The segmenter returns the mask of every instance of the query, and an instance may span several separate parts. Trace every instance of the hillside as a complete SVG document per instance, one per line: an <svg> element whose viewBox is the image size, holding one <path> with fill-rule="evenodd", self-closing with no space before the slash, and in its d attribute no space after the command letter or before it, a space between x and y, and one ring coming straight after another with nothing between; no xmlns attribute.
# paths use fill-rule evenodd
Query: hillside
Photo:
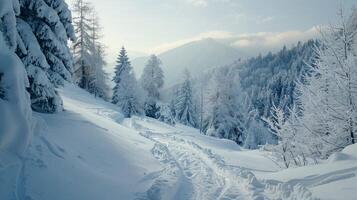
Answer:
<svg viewBox="0 0 357 200"><path fill-rule="evenodd" d="M269 152L255 150L250 151L239 148L236 144L231 141L204 136L199 134L197 130L180 125L174 127L164 124L153 119L137 117L124 120L116 107L92 96L86 92L71 85L68 85L60 91L63 98L66 111L61 113L52 115L35 113L37 120L36 133L29 148L24 157L21 172L12 190L12 194L22 199L50 200L101 199L209 199L311 199L315 197L325 199L339 199L343 195L344 199L353 199L357 195L355 183L357 170L356 154L357 146L351 146L342 152L334 155L324 164L280 171L279 167L269 159ZM0 165L2 169L7 169L6 161ZM2 174L1 180L6 180L6 174ZM12 199L8 196L2 199Z"/></svg>

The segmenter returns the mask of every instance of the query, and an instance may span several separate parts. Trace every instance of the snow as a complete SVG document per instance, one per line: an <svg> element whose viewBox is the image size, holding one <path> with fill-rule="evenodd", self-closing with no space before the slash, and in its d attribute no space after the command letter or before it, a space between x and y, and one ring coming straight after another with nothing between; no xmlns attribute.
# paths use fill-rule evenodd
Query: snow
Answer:
<svg viewBox="0 0 357 200"><path fill-rule="evenodd" d="M0 194L0 199L9 199L14 197L13 188L17 188L17 179L23 166L22 162L19 158L25 151L32 138L32 128L33 122L31 119L30 100L25 88L28 84L24 67L18 57L6 47L1 34L0 35L0 116Z"/></svg>
<svg viewBox="0 0 357 200"><path fill-rule="evenodd" d="M19 58L5 47L2 37L0 35L0 85L4 92L4 97L0 99L0 151L11 152L11 153L21 155L26 148L31 138L31 111L29 108L29 95L24 91L28 83L26 77L27 76L23 66Z"/></svg>
<svg viewBox="0 0 357 200"><path fill-rule="evenodd" d="M151 155L150 150L153 144L133 131L118 124L123 118L115 106L93 97L87 93L73 86L69 86L61 91L65 105L65 112L54 115L35 113L36 118L42 118L43 122L26 155L26 165L24 175L25 194L33 199L111 199L115 197L125 199L135 199L137 191L144 191L148 183L142 178L160 168L158 163Z"/></svg>
<svg viewBox="0 0 357 200"><path fill-rule="evenodd" d="M144 117L134 117L124 119L118 107L99 99L72 85L68 84L59 91L63 99L65 111L61 113L51 115L35 113L38 123L36 134L25 156L25 164L18 182L17 193L20 197L39 200L74 199L213 199L311 199L316 198L329 199L353 199L357 194L356 178L357 164L355 156L357 152L357 145L348 147L340 153L345 155L318 165L282 170L269 158L269 153L262 150L245 150L229 140L215 138L202 135L196 129L179 124L172 126L156 120Z"/></svg>

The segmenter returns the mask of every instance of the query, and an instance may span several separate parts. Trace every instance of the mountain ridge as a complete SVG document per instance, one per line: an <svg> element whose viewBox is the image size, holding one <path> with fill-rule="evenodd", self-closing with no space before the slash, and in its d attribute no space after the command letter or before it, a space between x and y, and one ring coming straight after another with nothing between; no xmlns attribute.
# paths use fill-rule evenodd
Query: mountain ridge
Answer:
<svg viewBox="0 0 357 200"><path fill-rule="evenodd" d="M248 56L245 52L241 50L219 41L211 38L201 40L188 43L162 53L157 56L162 60L162 67L167 81L164 87L169 87L178 83L181 79L181 74L186 67L192 74L199 74L209 69L225 65L230 64L236 60L247 57ZM137 76L140 77L142 71L149 57L140 57L132 60L132 65Z"/></svg>

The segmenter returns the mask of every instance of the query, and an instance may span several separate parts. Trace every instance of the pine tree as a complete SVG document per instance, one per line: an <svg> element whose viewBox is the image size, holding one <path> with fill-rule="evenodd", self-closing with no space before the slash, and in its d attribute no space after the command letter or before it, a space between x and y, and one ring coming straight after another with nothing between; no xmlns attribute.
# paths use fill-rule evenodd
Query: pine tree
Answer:
<svg viewBox="0 0 357 200"><path fill-rule="evenodd" d="M62 110L62 100L56 92L55 87L63 85L65 81L71 81L71 74L73 66L72 56L67 45L69 39L74 40L75 38L71 21L71 14L66 3L62 0L20 0L20 5L21 13L17 20L17 27L19 34L20 45L18 46L17 53L25 65L29 78L30 85L29 90L31 97L32 107L35 111L52 113Z"/></svg>
<svg viewBox="0 0 357 200"><path fill-rule="evenodd" d="M144 107L146 116L155 118L156 116L156 111L157 113L159 109L157 105L157 104L160 99L160 89L163 87L164 83L164 76L163 71L160 66L162 64L160 59L155 55L152 55L149 60L144 69L143 73L141 77L141 85L144 90L145 90L147 96L146 98Z"/></svg>
<svg viewBox="0 0 357 200"><path fill-rule="evenodd" d="M184 72L184 79L185 79L179 91L176 102L175 106L175 110L176 118L177 120L185 125L189 125L190 126L195 127L198 125L197 120L198 122L194 104L193 101L193 95L192 93L193 91L191 78L188 70L186 69Z"/></svg>
<svg viewBox="0 0 357 200"><path fill-rule="evenodd" d="M140 90L129 60L127 53L124 47L123 47L120 52L115 69L115 75L113 79L115 86L113 90L112 102L120 107L125 117L130 117L133 115L141 113Z"/></svg>
<svg viewBox="0 0 357 200"><path fill-rule="evenodd" d="M36 37L32 32L31 28L26 22L21 19L17 19L17 25L20 35L25 47L25 51L17 51L18 56L22 59L22 61L26 67L27 72L30 85L29 90L31 95L32 109L38 112L56 112L62 110L62 102L60 98L56 92L54 87L48 77L48 70L50 70L50 66L47 61L45 56L41 50L41 48L38 43Z"/></svg>
<svg viewBox="0 0 357 200"><path fill-rule="evenodd" d="M119 101L119 98L120 94L118 90L118 85L121 84L122 78L124 75L125 77L124 73L129 73L127 72L131 71L131 66L127 53L124 47L122 47L122 48L117 59L117 64L115 67L115 74L113 80L112 80L115 84L114 89L113 87L112 103L115 104ZM130 69L128 69L129 67Z"/></svg>

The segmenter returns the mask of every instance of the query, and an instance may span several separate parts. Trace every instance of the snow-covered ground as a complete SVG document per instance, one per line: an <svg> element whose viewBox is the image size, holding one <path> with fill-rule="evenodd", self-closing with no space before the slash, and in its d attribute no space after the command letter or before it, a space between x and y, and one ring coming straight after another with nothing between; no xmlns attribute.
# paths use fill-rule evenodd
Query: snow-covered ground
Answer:
<svg viewBox="0 0 357 200"><path fill-rule="evenodd" d="M71 85L68 85L60 91L64 102L65 112L53 115L34 113L37 120L37 130L32 142L24 158L24 166L13 190L21 199L38 200L73 200L84 199L88 200L137 199L180 199L184 200L193 199L201 200L220 199L319 199L356 199L357 193L357 146L350 146L340 153L333 156L324 164L293 169L282 170L268 158L268 153L263 151L250 151L242 149L231 141L204 136L194 129L180 125L173 127L149 118L134 117L130 119L124 119L116 107L99 99L96 99L87 93Z"/></svg>

